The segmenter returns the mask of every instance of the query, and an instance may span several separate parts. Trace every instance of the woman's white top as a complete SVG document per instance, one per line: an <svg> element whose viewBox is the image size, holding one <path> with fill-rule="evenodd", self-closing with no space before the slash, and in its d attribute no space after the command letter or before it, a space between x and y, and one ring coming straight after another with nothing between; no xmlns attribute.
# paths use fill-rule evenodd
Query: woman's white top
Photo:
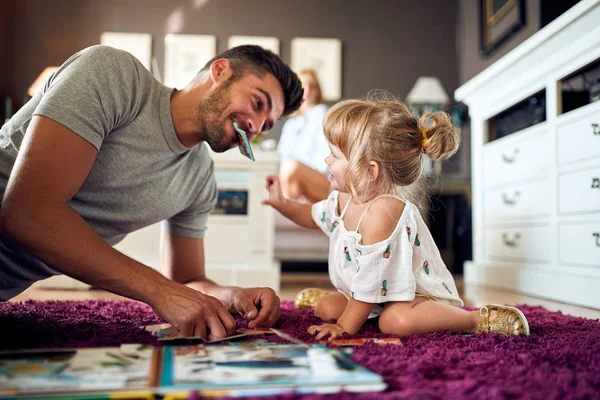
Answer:
<svg viewBox="0 0 600 400"><path fill-rule="evenodd" d="M327 172L327 166L324 160L330 152L328 144L323 132L323 121L327 111L327 106L323 104L319 104L309 109L305 115L299 115L289 118L284 124L277 149L280 154L282 166L287 161L291 159L297 160L307 166L324 174Z"/></svg>

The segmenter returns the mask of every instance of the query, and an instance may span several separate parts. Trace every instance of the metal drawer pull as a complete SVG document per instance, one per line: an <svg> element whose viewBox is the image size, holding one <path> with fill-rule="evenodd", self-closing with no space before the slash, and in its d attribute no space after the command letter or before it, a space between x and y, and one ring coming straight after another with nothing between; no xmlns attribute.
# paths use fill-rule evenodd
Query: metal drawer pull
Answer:
<svg viewBox="0 0 600 400"><path fill-rule="evenodd" d="M591 125L593 130L593 134L596 135L600 135L600 125L597 123L592 123Z"/></svg>
<svg viewBox="0 0 600 400"><path fill-rule="evenodd" d="M593 179L592 177L592 183L591 188L600 188L600 178L598 178L594 177Z"/></svg>
<svg viewBox="0 0 600 400"><path fill-rule="evenodd" d="M515 233L514 237L511 241L508 237L508 234L504 233L502 237L505 245L513 248L518 246L518 240L520 239L520 235L517 231L517 233Z"/></svg>
<svg viewBox="0 0 600 400"><path fill-rule="evenodd" d="M591 234L595 237L596 241L596 246L599 247L600 247L600 233L596 232L595 232Z"/></svg>
<svg viewBox="0 0 600 400"><path fill-rule="evenodd" d="M515 191L513 196L512 199L508 197L506 193L503 193L502 198L503 203L506 205L516 205L517 202L520 196L520 191L516 190L518 191Z"/></svg>
<svg viewBox="0 0 600 400"><path fill-rule="evenodd" d="M519 153L519 149L517 148L516 147L513 151L513 155L514 156L510 157L504 154L502 156L504 162L507 163L512 163L516 161Z"/></svg>

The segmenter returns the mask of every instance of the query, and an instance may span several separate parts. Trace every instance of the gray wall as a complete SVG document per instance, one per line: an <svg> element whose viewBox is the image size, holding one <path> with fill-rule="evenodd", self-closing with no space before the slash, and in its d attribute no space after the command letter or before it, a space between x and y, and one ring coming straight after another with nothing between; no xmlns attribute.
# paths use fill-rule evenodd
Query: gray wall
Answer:
<svg viewBox="0 0 600 400"><path fill-rule="evenodd" d="M479 55L480 32L479 23L479 0L459 0L458 4L459 10L459 19L456 33L458 56L459 85L463 84L506 54L539 30L540 22L540 0L526 0L527 14L526 26L519 31L499 48L489 57L485 58Z"/></svg>
<svg viewBox="0 0 600 400"><path fill-rule="evenodd" d="M105 31L139 32L150 33L153 37L153 51L163 72L164 34L174 31L169 26L170 16L181 15L179 33L216 35L218 51L226 50L229 35L277 36L280 40L281 56L285 61L290 62L290 42L293 37L313 37L340 38L343 44L342 81L342 93L344 97L364 96L369 90L376 88L387 89L404 98L420 75L438 75L450 96L458 84L457 52L455 37L459 3L455 1L423 0L417 2L410 0L379 0L375 1L353 0L169 0L22 0L14 8L7 27L12 46L4 55L3 60L10 60L0 85L1 95L11 95L19 104L28 86L46 66L59 64L76 51L99 42L101 33Z"/></svg>
<svg viewBox="0 0 600 400"><path fill-rule="evenodd" d="M9 81L7 74L12 63L10 56L12 52L11 46L12 36L11 38L10 16L14 8L14 4L11 1L6 4L2 4L2 10L0 13L0 100L9 93L8 83ZM0 116L2 116L3 110L2 108L0 111ZM4 121L0 120L0 126Z"/></svg>

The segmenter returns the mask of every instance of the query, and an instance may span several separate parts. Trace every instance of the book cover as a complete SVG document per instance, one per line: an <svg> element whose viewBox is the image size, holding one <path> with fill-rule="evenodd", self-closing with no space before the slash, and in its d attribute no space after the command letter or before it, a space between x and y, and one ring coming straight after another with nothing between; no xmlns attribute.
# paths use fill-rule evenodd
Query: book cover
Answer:
<svg viewBox="0 0 600 400"><path fill-rule="evenodd" d="M279 344L260 339L226 344L198 344L175 346L154 347L142 345L124 345L119 348L36 350L0 353L0 397L41 396L63 396L76 393L90 399L111 398L153 398L156 394L170 399L187 398L192 391L202 395L243 396L285 393L333 393L341 390L352 391L372 391L383 390L386 386L380 376L356 364L348 352L333 350L321 345Z"/></svg>

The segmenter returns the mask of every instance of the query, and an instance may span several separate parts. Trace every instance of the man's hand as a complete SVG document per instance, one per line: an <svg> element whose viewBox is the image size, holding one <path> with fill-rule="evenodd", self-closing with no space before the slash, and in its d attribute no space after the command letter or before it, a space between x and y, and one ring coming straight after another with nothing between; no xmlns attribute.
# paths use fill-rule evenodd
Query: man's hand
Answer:
<svg viewBox="0 0 600 400"><path fill-rule="evenodd" d="M309 327L307 331L312 335L316 335L315 339L320 340L325 338L329 335L329 341L333 340L344 335L345 331L343 327L338 324L325 324L321 325L314 325Z"/></svg>
<svg viewBox="0 0 600 400"><path fill-rule="evenodd" d="M270 327L276 322L280 315L280 300L273 289L264 287L260 288L233 288L231 312L236 312L249 321L248 327L252 329L260 327Z"/></svg>
<svg viewBox="0 0 600 400"><path fill-rule="evenodd" d="M170 323L185 336L198 336L211 340L229 336L235 331L236 321L219 300L211 296L206 295L184 285L173 282L162 288L156 295L156 300L149 302L155 312L164 320Z"/></svg>

